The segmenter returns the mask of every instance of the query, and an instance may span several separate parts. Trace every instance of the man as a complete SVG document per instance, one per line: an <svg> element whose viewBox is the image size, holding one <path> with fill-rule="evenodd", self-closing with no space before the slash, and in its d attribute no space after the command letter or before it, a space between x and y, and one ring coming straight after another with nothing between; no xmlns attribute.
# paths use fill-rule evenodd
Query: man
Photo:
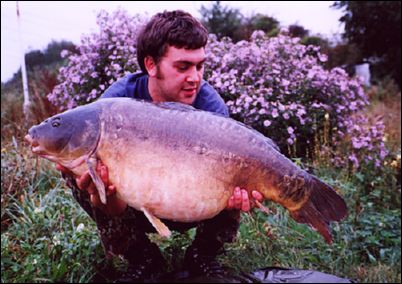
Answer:
<svg viewBox="0 0 402 284"><path fill-rule="evenodd" d="M130 97L158 103L163 102L178 102L194 106L199 109L229 116L228 110L224 102L214 89L206 82L202 80L204 70L205 54L205 46L207 42L208 32L199 22L188 13L181 11L174 11L156 14L143 29L137 39L137 58L142 72L125 76L107 89L101 98L122 97ZM116 197L114 187L109 183L107 168L99 161L97 168L107 188L107 205L101 204L96 190L88 173L76 179L69 178L68 183L73 189L74 196L90 216L96 221L104 248L106 253L112 255L123 254L129 264L128 276L131 281L144 280L160 271L164 266L164 260L158 247L147 238L146 233L155 231L142 213L130 207ZM224 243L234 241L239 225L240 209L244 211L250 210L250 201L246 190L237 187L229 201L228 208L237 210L225 210L212 219L197 223L180 223L162 220L170 229L181 231L197 226L197 232L194 240L185 253L184 268L195 274L211 274L221 269L214 258L222 252ZM254 191L252 197L260 201L262 197L259 193ZM59 164L58 169L66 172Z"/></svg>

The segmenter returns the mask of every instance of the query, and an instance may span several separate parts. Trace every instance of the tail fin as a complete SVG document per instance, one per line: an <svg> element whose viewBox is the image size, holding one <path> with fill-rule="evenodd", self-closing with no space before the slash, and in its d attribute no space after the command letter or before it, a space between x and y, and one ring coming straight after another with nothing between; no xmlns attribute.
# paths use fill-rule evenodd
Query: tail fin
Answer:
<svg viewBox="0 0 402 284"><path fill-rule="evenodd" d="M329 223L332 221L341 221L347 214L347 207L345 202L342 197L337 194L331 187L312 175L312 179L310 183L311 195L305 204L297 210L291 212L291 216L298 222L308 224L323 236L327 243L332 244L332 237L329 228Z"/></svg>

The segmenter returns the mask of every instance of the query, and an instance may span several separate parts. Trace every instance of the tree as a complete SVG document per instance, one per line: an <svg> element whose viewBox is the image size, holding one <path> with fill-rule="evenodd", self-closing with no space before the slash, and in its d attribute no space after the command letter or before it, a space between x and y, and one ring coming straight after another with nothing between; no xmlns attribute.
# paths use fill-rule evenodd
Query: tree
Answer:
<svg viewBox="0 0 402 284"><path fill-rule="evenodd" d="M215 34L220 38L226 36L234 39L235 33L241 25L243 16L238 9L230 8L226 6L222 6L220 1L215 1L210 9L203 6L201 6L200 12L203 18L201 21L207 28L209 32Z"/></svg>
<svg viewBox="0 0 402 284"><path fill-rule="evenodd" d="M249 40L253 32L257 30L261 30L270 36L276 36L279 32L279 26L278 28L279 22L275 18L268 16L260 14L256 14L249 17L242 17L242 21L240 26L234 31L232 39L235 43L241 40Z"/></svg>
<svg viewBox="0 0 402 284"><path fill-rule="evenodd" d="M363 58L373 65L373 75L381 79L389 75L396 81L399 87L401 86L401 1L338 1L332 6L339 9L345 9L345 13L339 20L345 24L345 30L343 37L351 43L355 44L361 51Z"/></svg>
<svg viewBox="0 0 402 284"><path fill-rule="evenodd" d="M296 37L303 38L309 35L309 31L307 30L302 26L295 24L288 26L289 34L292 37Z"/></svg>
<svg viewBox="0 0 402 284"><path fill-rule="evenodd" d="M275 31L279 32L279 21L276 19L272 17L260 14L256 14L256 15L251 17L250 20L253 31L257 30L261 30L265 32L266 33L271 33Z"/></svg>
<svg viewBox="0 0 402 284"><path fill-rule="evenodd" d="M356 45L352 43L348 44L344 43L339 43L333 47L328 46L321 49L328 55L328 60L326 63L326 68L331 69L335 67L341 67L351 76L355 75L355 71L354 67L357 62L362 62L362 57L360 49Z"/></svg>
<svg viewBox="0 0 402 284"><path fill-rule="evenodd" d="M68 50L72 53L79 53L73 42L65 41L64 40L59 42L53 41L43 50L32 50L25 54L25 61L27 66L28 76L29 79L37 73L41 74L43 72L50 72L49 74L53 73L53 68L59 68L63 63L63 59L60 54L62 50ZM11 89L12 90L17 90L17 92L22 92L21 73L21 68L19 68L17 72L14 73L12 78L5 82L3 87L5 93L9 93ZM32 92L31 87L29 87L29 91Z"/></svg>
<svg viewBox="0 0 402 284"><path fill-rule="evenodd" d="M230 38L235 42L242 40L249 40L252 33L256 30L261 30L270 35L271 36L276 36L279 31L279 21L272 17L257 13L257 14L246 17L241 14L238 9L230 8L226 6L222 6L220 0L213 3L211 8L201 7L200 12L202 16L201 22L206 26L210 33L217 35L219 39L226 36Z"/></svg>
<svg viewBox="0 0 402 284"><path fill-rule="evenodd" d="M48 45L44 51L38 50L34 50L29 52L25 55L26 65L31 72L34 68L34 67L38 66L42 67L54 63L62 61L61 52L63 50L68 50L74 53L78 52L75 46L72 42L64 41L56 42L55 40L48 44Z"/></svg>

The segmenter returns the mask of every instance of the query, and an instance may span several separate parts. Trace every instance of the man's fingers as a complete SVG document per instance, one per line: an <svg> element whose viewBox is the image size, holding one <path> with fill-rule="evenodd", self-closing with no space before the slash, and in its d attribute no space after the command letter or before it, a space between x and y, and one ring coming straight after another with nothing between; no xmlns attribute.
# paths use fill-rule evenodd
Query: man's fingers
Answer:
<svg viewBox="0 0 402 284"><path fill-rule="evenodd" d="M98 195L98 192L96 187L94 183L90 183L88 187L86 188L87 192L91 195L95 195L94 194Z"/></svg>
<svg viewBox="0 0 402 284"><path fill-rule="evenodd" d="M253 190L252 193L252 197L257 200L261 202L261 200L262 202L264 198L263 196L260 192Z"/></svg>
<svg viewBox="0 0 402 284"><path fill-rule="evenodd" d="M91 204L95 207L101 208L102 204L98 194L91 194L90 197Z"/></svg>
<svg viewBox="0 0 402 284"><path fill-rule="evenodd" d="M259 192L255 190L251 191L251 197L246 189L242 189L239 187L235 187L234 191L232 195L228 200L227 209L237 209L241 210L245 212L250 212L251 208L256 206L255 202L263 201L264 199L263 195Z"/></svg>
<svg viewBox="0 0 402 284"><path fill-rule="evenodd" d="M91 183L87 189L87 191L90 195L90 201L92 205L93 206L98 208L102 208L103 204L100 199L99 194L96 187L94 183Z"/></svg>
<svg viewBox="0 0 402 284"><path fill-rule="evenodd" d="M101 167L104 167L105 165L102 160L98 159L97 161L97 165Z"/></svg>
<svg viewBox="0 0 402 284"><path fill-rule="evenodd" d="M66 170L66 168L60 164L56 164L56 169L60 171L65 172Z"/></svg>
<svg viewBox="0 0 402 284"><path fill-rule="evenodd" d="M108 172L107 167L103 165L104 166L100 166L100 176L102 180L105 183L103 184L108 184L109 182Z"/></svg>
<svg viewBox="0 0 402 284"><path fill-rule="evenodd" d="M72 173L69 169L65 167L60 164L56 163L56 166L55 166L57 170L62 172L63 173L68 174L72 174Z"/></svg>
<svg viewBox="0 0 402 284"><path fill-rule="evenodd" d="M234 191L234 206L236 209L240 209L242 205L242 195L241 191L239 187L236 187Z"/></svg>
<svg viewBox="0 0 402 284"><path fill-rule="evenodd" d="M107 187L106 194L108 196L110 196L116 193L116 187L113 185L111 185Z"/></svg>
<svg viewBox="0 0 402 284"><path fill-rule="evenodd" d="M244 189L242 189L241 192L242 197L241 210L245 212L248 212L250 209L250 202L248 196L248 192Z"/></svg>
<svg viewBox="0 0 402 284"><path fill-rule="evenodd" d="M229 209L233 209L234 207L234 196L231 196L228 201L227 209L228 208Z"/></svg>
<svg viewBox="0 0 402 284"><path fill-rule="evenodd" d="M88 171L81 176L76 179L76 182L79 189L84 190L88 187L92 180L90 175Z"/></svg>
<svg viewBox="0 0 402 284"><path fill-rule="evenodd" d="M96 167L96 171L97 171L101 178L101 179L105 185L108 185L109 183L109 179L107 166L100 160L98 160L97 163Z"/></svg>

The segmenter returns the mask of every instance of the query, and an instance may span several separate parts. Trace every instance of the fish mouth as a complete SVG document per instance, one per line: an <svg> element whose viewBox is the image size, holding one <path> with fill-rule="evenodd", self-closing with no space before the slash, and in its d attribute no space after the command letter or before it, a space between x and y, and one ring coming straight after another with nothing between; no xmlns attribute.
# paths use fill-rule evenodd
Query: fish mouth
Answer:
<svg viewBox="0 0 402 284"><path fill-rule="evenodd" d="M28 143L29 143L30 146L34 147L39 145L39 143L35 140L33 139L31 135L27 134L24 138L24 140Z"/></svg>
<svg viewBox="0 0 402 284"><path fill-rule="evenodd" d="M26 142L28 142L31 147L31 151L35 154L42 156L47 156L47 154L45 150L44 150L36 139L32 138L32 136L28 134L24 137L24 138Z"/></svg>

